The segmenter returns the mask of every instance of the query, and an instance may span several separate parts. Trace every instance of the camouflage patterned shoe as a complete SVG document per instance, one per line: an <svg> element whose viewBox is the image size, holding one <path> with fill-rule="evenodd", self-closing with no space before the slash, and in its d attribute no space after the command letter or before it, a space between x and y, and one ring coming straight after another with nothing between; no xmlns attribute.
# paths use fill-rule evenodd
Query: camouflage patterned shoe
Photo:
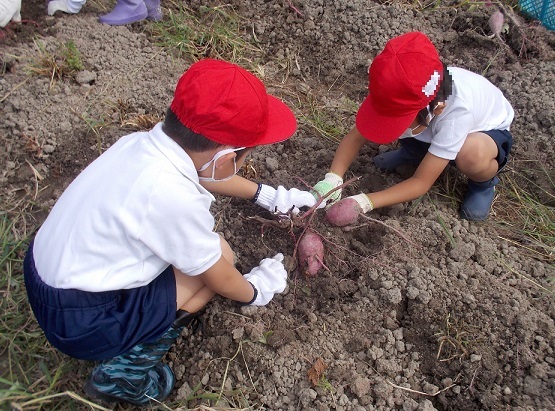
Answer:
<svg viewBox="0 0 555 411"><path fill-rule="evenodd" d="M173 389L175 382L175 377L170 367L166 364L158 363L151 369L140 377L137 373L125 375L123 372L118 376L112 368L110 375L106 370L101 367L96 367L91 377L87 382L84 389L89 396L105 403L112 404L118 402L125 402L140 406L148 405L151 400L161 401L165 399Z"/></svg>
<svg viewBox="0 0 555 411"><path fill-rule="evenodd" d="M108 403L124 401L136 405L147 405L151 399L160 401L167 397L173 388L175 381L173 373L169 366L160 362L162 358L180 335L185 327L191 327L194 331L200 322L200 313L191 314L183 310L178 310L174 324L155 342L138 344L125 353L110 359L103 361L94 368L91 377L85 386L85 392L92 397Z"/></svg>

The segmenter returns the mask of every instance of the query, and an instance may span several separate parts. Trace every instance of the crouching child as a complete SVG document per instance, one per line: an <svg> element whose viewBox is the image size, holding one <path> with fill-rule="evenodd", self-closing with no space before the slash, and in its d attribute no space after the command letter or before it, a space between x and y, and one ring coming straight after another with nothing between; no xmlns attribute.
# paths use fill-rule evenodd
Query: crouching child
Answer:
<svg viewBox="0 0 555 411"><path fill-rule="evenodd" d="M286 287L287 274L281 253L266 259L244 276L235 268L232 250L224 238L214 232L214 219L210 212L213 196L201 182L222 192L253 200L263 192L264 200L257 198L257 203L274 211L314 205L316 199L308 192L260 185L235 175L254 146L280 142L292 136L296 128L295 116L282 101L268 94L262 82L245 70L228 62L206 59L192 65L179 80L173 100L164 121L148 132L138 132L122 137L84 170L65 190L30 244L24 263L25 282L31 307L48 341L63 353L75 358L98 362L84 388L89 396L107 402L124 402L145 406L151 399L161 401L168 396L174 385L174 373L161 359L185 327L198 319L199 311L217 294L244 304L265 305Z"/></svg>
<svg viewBox="0 0 555 411"><path fill-rule="evenodd" d="M402 182L380 191L352 196L363 212L413 200L427 193L445 168L451 163L468 178L467 192L459 211L461 218L473 221L483 221L488 217L494 197L495 187L499 181L498 174L507 163L513 142L510 127L514 117L514 110L501 91L484 77L461 68L444 66L433 44L422 32L411 32L389 40L384 49L373 61L369 70L369 93L357 113L355 126L343 139L337 149L329 171L314 187L315 196L322 196L343 183L343 177L365 143L389 144L399 139L400 148L377 155L373 160L375 165L382 170L393 171L399 166L409 164L418 166L413 176ZM327 198L332 202L338 201L342 193L337 189Z"/></svg>

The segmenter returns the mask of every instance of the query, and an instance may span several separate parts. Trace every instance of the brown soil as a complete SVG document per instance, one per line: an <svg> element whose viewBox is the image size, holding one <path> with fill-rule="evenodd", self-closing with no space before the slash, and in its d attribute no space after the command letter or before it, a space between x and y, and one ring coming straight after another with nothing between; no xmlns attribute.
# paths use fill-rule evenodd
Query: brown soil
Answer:
<svg viewBox="0 0 555 411"><path fill-rule="evenodd" d="M422 30L433 40L446 63L482 73L504 91L517 112L512 131L516 141L512 157L501 183L489 222L471 223L458 219L457 204L465 189L464 180L453 168L445 172L428 196L413 202L375 211L368 215L384 224L367 220L348 231L326 226L319 212L309 224L325 238L327 272L310 279L298 272L293 256L295 240L303 227L277 228L249 217L271 218L257 206L237 199L219 198L213 209L220 230L237 253L238 268L246 273L263 258L283 251L290 271L289 288L266 307L240 307L219 297L207 307L203 332L182 337L167 358L179 380L167 407L193 408L201 403L203 393L222 394L217 407L287 410L555 410L555 308L553 259L506 227L515 214L509 181L531 181L526 190L553 207L555 111L555 36L536 23L517 16L519 28L509 19L509 32L490 40L487 21L494 8L457 6L458 2L438 2L440 6L420 11L405 2L325 0L300 1L232 0L233 6L243 18L244 38L258 43L264 53L257 56L261 76L271 92L287 101L299 117L299 130L293 138L282 144L257 149L252 156L257 181L290 187L315 184L328 170L337 142L321 137L307 119L314 103L327 115L326 122L347 128L354 123L355 108L345 108L347 100L359 104L367 93L367 65L388 39L410 30ZM162 118L177 80L191 62L168 54L150 42L148 22L120 28L98 24L97 15L110 7L91 0L78 15L46 16L43 0L23 1L23 18L36 22L12 27L1 40L0 105L3 152L0 162L3 208L25 204L28 226L37 227L67 184L104 149L121 136L138 128L130 120ZM37 42L52 54L70 40L76 44L86 66L83 71L60 79L26 74L26 68L38 55ZM375 168L370 158L384 148L369 144L351 167L349 176L362 176L357 188L349 186L346 194L380 189L402 180L412 169L386 174ZM92 363L79 362L64 388L79 391ZM188 1L192 10L219 2Z"/></svg>

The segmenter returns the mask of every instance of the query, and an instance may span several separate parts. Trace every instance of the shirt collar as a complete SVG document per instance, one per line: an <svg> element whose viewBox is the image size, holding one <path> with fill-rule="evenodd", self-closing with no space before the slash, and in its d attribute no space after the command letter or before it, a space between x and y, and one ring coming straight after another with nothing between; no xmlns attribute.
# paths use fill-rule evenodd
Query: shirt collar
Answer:
<svg viewBox="0 0 555 411"><path fill-rule="evenodd" d="M209 192L200 184L197 171L191 158L181 146L165 133L162 129L162 122L156 124L153 129L149 131L148 136L150 140L157 149L169 160L183 176L196 184L202 192Z"/></svg>

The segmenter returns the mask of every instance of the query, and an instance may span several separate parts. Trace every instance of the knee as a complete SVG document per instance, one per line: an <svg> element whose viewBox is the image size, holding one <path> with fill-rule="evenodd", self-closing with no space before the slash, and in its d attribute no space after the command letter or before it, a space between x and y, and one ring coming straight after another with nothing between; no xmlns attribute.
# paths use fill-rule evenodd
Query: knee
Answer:
<svg viewBox="0 0 555 411"><path fill-rule="evenodd" d="M455 161L458 169L466 173L471 172L477 172L488 168L491 162L494 158L487 153L481 150L464 150L459 153L456 158Z"/></svg>
<svg viewBox="0 0 555 411"><path fill-rule="evenodd" d="M457 156L455 160L455 162L458 168L462 170L473 169L474 169L479 162L478 158L473 154L475 153L471 153L467 151L468 152L460 152Z"/></svg>
<svg viewBox="0 0 555 411"><path fill-rule="evenodd" d="M469 134L455 160L457 166L463 173L473 173L480 172L487 169L491 166L492 161L495 161L498 151L497 146L493 139L488 135L481 132Z"/></svg>
<svg viewBox="0 0 555 411"><path fill-rule="evenodd" d="M220 233L220 238L222 254L223 256L231 265L235 266L235 261L234 254L229 244Z"/></svg>

